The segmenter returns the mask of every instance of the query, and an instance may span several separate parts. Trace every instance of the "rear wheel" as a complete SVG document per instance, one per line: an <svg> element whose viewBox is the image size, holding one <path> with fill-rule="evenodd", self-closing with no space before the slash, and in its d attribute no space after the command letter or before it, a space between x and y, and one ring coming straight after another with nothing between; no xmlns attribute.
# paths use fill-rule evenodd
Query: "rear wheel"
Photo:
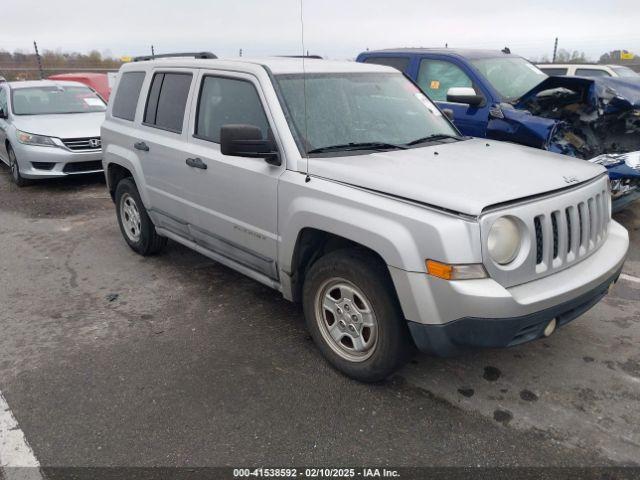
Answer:
<svg viewBox="0 0 640 480"><path fill-rule="evenodd" d="M380 381L395 371L409 359L415 350L385 265L373 256L359 250L337 250L323 257L311 266L306 276L303 291L303 300L306 322L314 340L326 358L335 368L355 379L367 382Z"/></svg>
<svg viewBox="0 0 640 480"><path fill-rule="evenodd" d="M127 178L120 181L116 188L115 197L118 222L123 236L125 240L132 249L143 256L150 255L160 252L167 243L167 238L158 235L152 222L145 209L136 186L132 179Z"/></svg>
<svg viewBox="0 0 640 480"><path fill-rule="evenodd" d="M19 169L19 165L14 151L9 143L7 146L7 151L9 159L9 164L11 179L16 186L22 187L28 185L30 182L22 176Z"/></svg>

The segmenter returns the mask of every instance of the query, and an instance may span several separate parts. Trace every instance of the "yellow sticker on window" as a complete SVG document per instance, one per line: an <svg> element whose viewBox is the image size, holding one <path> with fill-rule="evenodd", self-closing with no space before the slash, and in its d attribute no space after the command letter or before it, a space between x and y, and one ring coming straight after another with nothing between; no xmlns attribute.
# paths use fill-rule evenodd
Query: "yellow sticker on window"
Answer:
<svg viewBox="0 0 640 480"><path fill-rule="evenodd" d="M430 84L430 88L433 89L439 89L440 87L440 82L436 80L432 80Z"/></svg>

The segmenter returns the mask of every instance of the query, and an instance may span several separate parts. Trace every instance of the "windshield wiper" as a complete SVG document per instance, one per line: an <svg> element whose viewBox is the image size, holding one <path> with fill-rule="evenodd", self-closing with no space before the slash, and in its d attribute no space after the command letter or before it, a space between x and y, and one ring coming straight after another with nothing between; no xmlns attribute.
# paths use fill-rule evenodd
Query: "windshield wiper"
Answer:
<svg viewBox="0 0 640 480"><path fill-rule="evenodd" d="M435 141L447 139L463 140L465 138L457 135L443 134L433 134L431 135L414 140L406 144L406 146L411 146L416 145L422 143L426 143L431 141Z"/></svg>
<svg viewBox="0 0 640 480"><path fill-rule="evenodd" d="M371 150L382 150L399 149L403 150L408 148L404 145L400 145L383 142L367 142L355 143L351 143L334 145L316 148L308 151L309 154L339 151L348 151Z"/></svg>

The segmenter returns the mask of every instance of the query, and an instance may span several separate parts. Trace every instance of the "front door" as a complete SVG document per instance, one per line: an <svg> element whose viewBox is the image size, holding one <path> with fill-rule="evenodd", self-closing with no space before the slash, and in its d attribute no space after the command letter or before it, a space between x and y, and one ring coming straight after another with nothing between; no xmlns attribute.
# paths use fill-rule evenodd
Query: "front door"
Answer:
<svg viewBox="0 0 640 480"><path fill-rule="evenodd" d="M479 137L485 137L489 110L486 100L481 106L472 106L465 104L447 102L447 91L453 87L470 87L475 89L477 94L483 95L470 76L461 67L448 60L432 58L423 58L420 62L418 73L417 82L421 89L426 92L429 97L436 102L441 109L451 109L454 114L454 123L464 135Z"/></svg>
<svg viewBox="0 0 640 480"><path fill-rule="evenodd" d="M277 194L278 180L285 167L269 165L264 159L226 156L220 152L220 128L227 124L247 124L259 127L263 133L263 137L274 136L260 85L256 78L248 74L210 71L201 73L198 79L197 96L193 101L190 128L188 154L182 161L189 187L191 234L195 241L203 246L273 279L277 279Z"/></svg>

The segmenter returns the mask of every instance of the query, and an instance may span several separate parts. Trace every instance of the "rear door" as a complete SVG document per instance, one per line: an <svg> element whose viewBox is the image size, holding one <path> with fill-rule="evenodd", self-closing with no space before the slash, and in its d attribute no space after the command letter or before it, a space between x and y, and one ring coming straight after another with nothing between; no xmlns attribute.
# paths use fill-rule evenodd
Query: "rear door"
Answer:
<svg viewBox="0 0 640 480"><path fill-rule="evenodd" d="M199 77L191 111L188 155L182 155L180 176L189 187L187 194L190 207L191 234L197 243L270 278L277 279L276 259L277 255L277 190L279 177L284 171L286 165L278 166L269 165L264 159L226 156L220 152L220 128L227 124L249 124L259 127L265 139L270 136L278 143L273 121L258 79L249 74L221 71L203 71Z"/></svg>
<svg viewBox="0 0 640 480"><path fill-rule="evenodd" d="M478 137L485 137L489 113L489 107L486 94L478 83L474 81L472 73L463 65L456 62L447 57L439 56L423 56L419 63L416 82L424 92L443 109L451 109L454 114L454 123L463 134ZM484 103L479 106L472 106L465 104L447 102L447 91L454 87L473 87L476 93L485 97Z"/></svg>
<svg viewBox="0 0 640 480"><path fill-rule="evenodd" d="M156 225L188 238L190 234L188 224L190 187L188 175L184 164L186 147L188 136L187 130L190 102L198 70L180 68L168 69L153 69L148 91L142 121L133 145L140 160L145 180L150 207L149 212Z"/></svg>

